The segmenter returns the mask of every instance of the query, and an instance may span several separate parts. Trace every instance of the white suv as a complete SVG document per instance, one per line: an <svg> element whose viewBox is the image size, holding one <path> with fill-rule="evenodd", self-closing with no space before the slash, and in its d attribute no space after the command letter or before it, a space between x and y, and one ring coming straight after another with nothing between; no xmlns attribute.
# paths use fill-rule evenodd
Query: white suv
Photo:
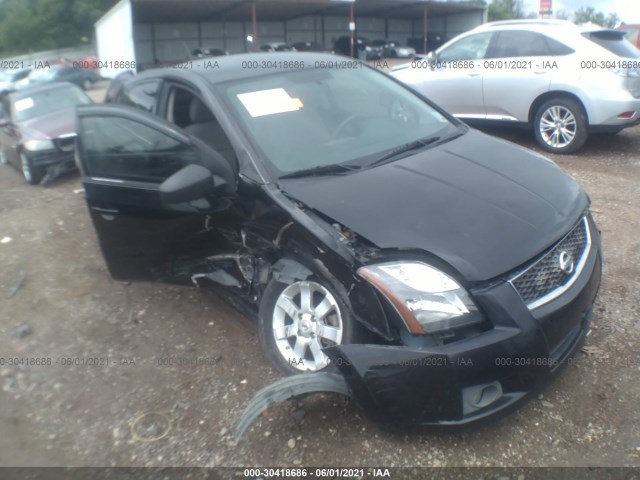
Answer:
<svg viewBox="0 0 640 480"><path fill-rule="evenodd" d="M623 38L624 32L606 29L593 24L578 26L568 21L552 20L513 20L484 24L451 40L427 57L393 69L391 74L465 121L495 122L533 129L537 140L545 150L556 153L571 153L583 146L590 132L614 133L640 122L640 51Z"/></svg>

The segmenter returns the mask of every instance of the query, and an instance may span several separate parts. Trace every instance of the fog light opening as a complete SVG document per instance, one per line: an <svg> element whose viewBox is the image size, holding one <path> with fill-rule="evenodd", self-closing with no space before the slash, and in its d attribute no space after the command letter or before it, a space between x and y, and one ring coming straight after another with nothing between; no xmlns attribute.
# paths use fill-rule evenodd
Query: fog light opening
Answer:
<svg viewBox="0 0 640 480"><path fill-rule="evenodd" d="M499 398L502 394L502 390L500 385L497 381L493 384L490 384L483 387L480 391L474 404L480 408L485 407L492 403Z"/></svg>
<svg viewBox="0 0 640 480"><path fill-rule="evenodd" d="M463 390L463 413L467 415L477 410L487 407L502 397L503 391L500 382L496 381L490 383L468 387Z"/></svg>

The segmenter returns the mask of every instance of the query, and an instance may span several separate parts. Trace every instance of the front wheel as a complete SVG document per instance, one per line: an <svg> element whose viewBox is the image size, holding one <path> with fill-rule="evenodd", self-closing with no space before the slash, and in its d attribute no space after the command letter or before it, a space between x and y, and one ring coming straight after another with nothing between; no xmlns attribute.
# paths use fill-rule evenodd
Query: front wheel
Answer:
<svg viewBox="0 0 640 480"><path fill-rule="evenodd" d="M21 167L23 175L27 183L31 185L36 185L40 183L44 174L41 168L35 166L33 162L25 152L21 152L20 155Z"/></svg>
<svg viewBox="0 0 640 480"><path fill-rule="evenodd" d="M553 153L564 154L573 153L583 146L588 136L588 124L585 111L580 104L570 98L556 98L543 103L538 109L534 121L534 131L538 143L546 150Z"/></svg>
<svg viewBox="0 0 640 480"><path fill-rule="evenodd" d="M274 279L268 285L264 293L259 312L261 342L267 356L274 366L284 374L289 375L304 372L316 372L330 367L328 357L322 352L323 348L336 345L356 342L361 336L361 326L357 325L344 301L335 293L326 280L313 276L303 280L299 280L289 284L282 283Z"/></svg>

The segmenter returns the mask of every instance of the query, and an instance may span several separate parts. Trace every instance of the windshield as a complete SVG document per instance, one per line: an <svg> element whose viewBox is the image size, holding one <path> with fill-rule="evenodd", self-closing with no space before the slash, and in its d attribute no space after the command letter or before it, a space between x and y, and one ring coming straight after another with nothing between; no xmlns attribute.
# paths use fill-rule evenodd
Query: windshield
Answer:
<svg viewBox="0 0 640 480"><path fill-rule="evenodd" d="M640 52L637 48L624 38L624 32L616 31L604 30L582 34L592 41L616 55L625 58L640 58Z"/></svg>
<svg viewBox="0 0 640 480"><path fill-rule="evenodd" d="M13 109L15 113L15 120L19 122L29 120L39 116L45 115L62 110L72 108L78 105L91 103L91 101L80 89L72 85L34 92L32 95L13 100Z"/></svg>
<svg viewBox="0 0 640 480"><path fill-rule="evenodd" d="M370 68L363 67L356 69L310 69L275 73L256 78L220 84L218 88L259 148L269 164L276 169L279 177L294 172L345 163L362 166L403 145L434 135L440 135L449 127L456 130L445 117L399 84Z"/></svg>

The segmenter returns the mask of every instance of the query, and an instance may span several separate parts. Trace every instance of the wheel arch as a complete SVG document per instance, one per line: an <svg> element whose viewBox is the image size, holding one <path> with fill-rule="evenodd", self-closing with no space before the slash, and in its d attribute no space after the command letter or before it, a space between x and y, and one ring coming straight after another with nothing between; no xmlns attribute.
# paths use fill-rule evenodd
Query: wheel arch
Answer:
<svg viewBox="0 0 640 480"><path fill-rule="evenodd" d="M283 280L301 280L313 274L317 275L326 280L335 292L343 299L354 319L368 330L377 335L388 340L392 339L390 323L375 292L366 280L359 277L355 272L355 258L350 262L340 255L330 253L325 245L302 228L292 225L281 238L278 258L272 263L269 279L279 277Z"/></svg>
<svg viewBox="0 0 640 480"><path fill-rule="evenodd" d="M528 114L528 122L531 129L535 128L534 123L536 114L540 106L545 102L554 98L563 98L572 100L578 103L582 108L586 118L587 124L589 126L589 119L586 107L583 101L576 94L561 90L552 90L539 95L531 104Z"/></svg>

